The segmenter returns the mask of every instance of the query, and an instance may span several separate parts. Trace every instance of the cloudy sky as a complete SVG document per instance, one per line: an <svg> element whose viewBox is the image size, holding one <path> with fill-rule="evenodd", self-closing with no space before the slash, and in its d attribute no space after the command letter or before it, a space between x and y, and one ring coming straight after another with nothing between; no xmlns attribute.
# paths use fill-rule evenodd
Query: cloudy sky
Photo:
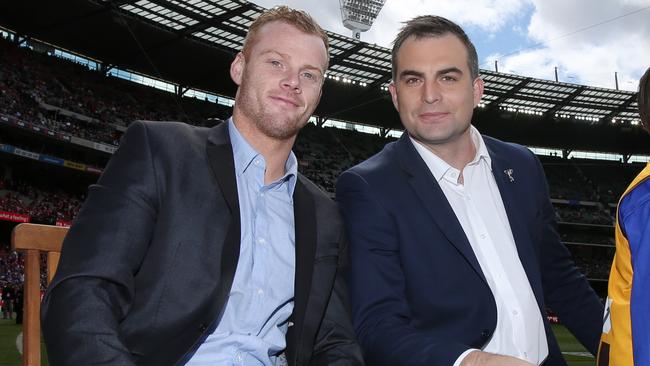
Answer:
<svg viewBox="0 0 650 366"><path fill-rule="evenodd" d="M387 0L373 27L360 37L364 41L388 47L404 21L418 15L429 14L441 15L461 24L477 47L481 68L494 70L494 60L498 61L499 71L545 79L554 79L554 68L558 67L559 81L610 88L615 88L614 73L618 73L619 88L635 91L640 77L645 69L650 66L650 0L409 0ZM338 0L252 0L265 8L283 4L309 11L326 30L350 36L352 32L342 26Z"/></svg>

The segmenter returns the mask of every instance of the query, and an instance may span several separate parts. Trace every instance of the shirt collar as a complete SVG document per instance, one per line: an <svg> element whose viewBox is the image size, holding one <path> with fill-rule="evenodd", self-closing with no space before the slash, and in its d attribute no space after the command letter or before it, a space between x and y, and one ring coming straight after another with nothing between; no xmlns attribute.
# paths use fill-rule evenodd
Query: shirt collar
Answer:
<svg viewBox="0 0 650 366"><path fill-rule="evenodd" d="M409 138L417 151L422 158L437 181L439 181L444 178L446 174L453 174L457 177L459 171L450 165L409 135ZM472 125L470 125L470 136L476 149L476 153L469 165L477 164L483 160L491 170L491 159L487 150L487 148L481 135L477 129Z"/></svg>
<svg viewBox="0 0 650 366"><path fill-rule="evenodd" d="M235 126L232 116L227 120L230 140L232 148L236 175L241 176L251 165L255 160L259 159L265 167L265 161L262 155L253 148ZM288 182L288 192L291 197L295 189L298 163L295 154L291 151L285 164L285 174L276 182Z"/></svg>
<svg viewBox="0 0 650 366"><path fill-rule="evenodd" d="M235 171L238 176L244 173L259 154L245 139L237 129L231 116L228 120L228 128L230 140L233 152Z"/></svg>
<svg viewBox="0 0 650 366"><path fill-rule="evenodd" d="M491 163L491 158L489 154L483 138L479 131L472 125L470 125L470 135L474 144L476 148L476 154L474 158L470 164L477 163L480 159L486 162L491 171L492 168Z"/></svg>

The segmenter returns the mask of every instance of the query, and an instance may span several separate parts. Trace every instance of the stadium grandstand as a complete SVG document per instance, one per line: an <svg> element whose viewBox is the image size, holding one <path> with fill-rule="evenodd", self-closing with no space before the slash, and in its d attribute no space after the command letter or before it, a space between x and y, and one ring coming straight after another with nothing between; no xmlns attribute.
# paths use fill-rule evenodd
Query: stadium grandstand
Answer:
<svg viewBox="0 0 650 366"><path fill-rule="evenodd" d="M88 186L97 180L129 123L138 119L179 121L202 126L213 126L216 120L229 117L235 89L228 72L230 62L241 47L247 27L263 9L252 3L236 0L178 2L169 0L114 1L72 0L64 2L8 1L0 6L0 283L20 287L22 259L8 247L11 229L20 221L69 226L79 209ZM605 296L610 263L614 252L613 218L618 197L650 156L650 144L639 123L635 93L481 70L485 83L485 95L475 114L480 132L527 146L540 157L546 173L562 239L571 251L576 262L601 298ZM338 173L379 151L385 143L402 135L402 128L386 89L391 77L389 49L330 32L331 59L321 102L309 124L300 134L295 149L301 171L332 195Z"/></svg>

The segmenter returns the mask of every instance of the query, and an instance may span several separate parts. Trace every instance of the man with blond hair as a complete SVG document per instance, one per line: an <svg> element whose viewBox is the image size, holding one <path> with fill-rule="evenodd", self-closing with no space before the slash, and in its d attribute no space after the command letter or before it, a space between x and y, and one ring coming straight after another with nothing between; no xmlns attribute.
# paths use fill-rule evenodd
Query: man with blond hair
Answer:
<svg viewBox="0 0 650 366"><path fill-rule="evenodd" d="M88 198L64 242L59 269L45 297L43 308L43 327L50 363L54 365L309 365L359 365L363 363L347 313L346 290L341 279L343 244L342 226L335 203L297 171L297 160L291 149L299 130L305 125L319 101L328 59L328 36L309 15L283 6L266 11L252 24L242 51L235 57L229 73L238 86L232 118L210 129L169 122L136 122L130 126L120 146L96 185L90 186Z"/></svg>

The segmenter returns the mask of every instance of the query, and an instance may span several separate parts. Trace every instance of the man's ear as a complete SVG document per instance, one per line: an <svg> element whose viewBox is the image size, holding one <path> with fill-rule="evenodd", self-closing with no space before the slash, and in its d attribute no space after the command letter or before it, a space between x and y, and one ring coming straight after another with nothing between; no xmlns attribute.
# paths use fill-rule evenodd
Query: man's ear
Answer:
<svg viewBox="0 0 650 366"><path fill-rule="evenodd" d="M391 95L391 98L395 108L399 113L399 107L397 95L396 87L393 81L392 80L389 84L388 88Z"/></svg>
<svg viewBox="0 0 650 366"><path fill-rule="evenodd" d="M245 65L245 61L243 53L239 52L231 64L230 69L230 75L235 84L239 86L241 84L243 72Z"/></svg>
<svg viewBox="0 0 650 366"><path fill-rule="evenodd" d="M484 92L484 82L480 76L479 76L474 80L473 85L473 93L474 107L476 107L480 102Z"/></svg>

